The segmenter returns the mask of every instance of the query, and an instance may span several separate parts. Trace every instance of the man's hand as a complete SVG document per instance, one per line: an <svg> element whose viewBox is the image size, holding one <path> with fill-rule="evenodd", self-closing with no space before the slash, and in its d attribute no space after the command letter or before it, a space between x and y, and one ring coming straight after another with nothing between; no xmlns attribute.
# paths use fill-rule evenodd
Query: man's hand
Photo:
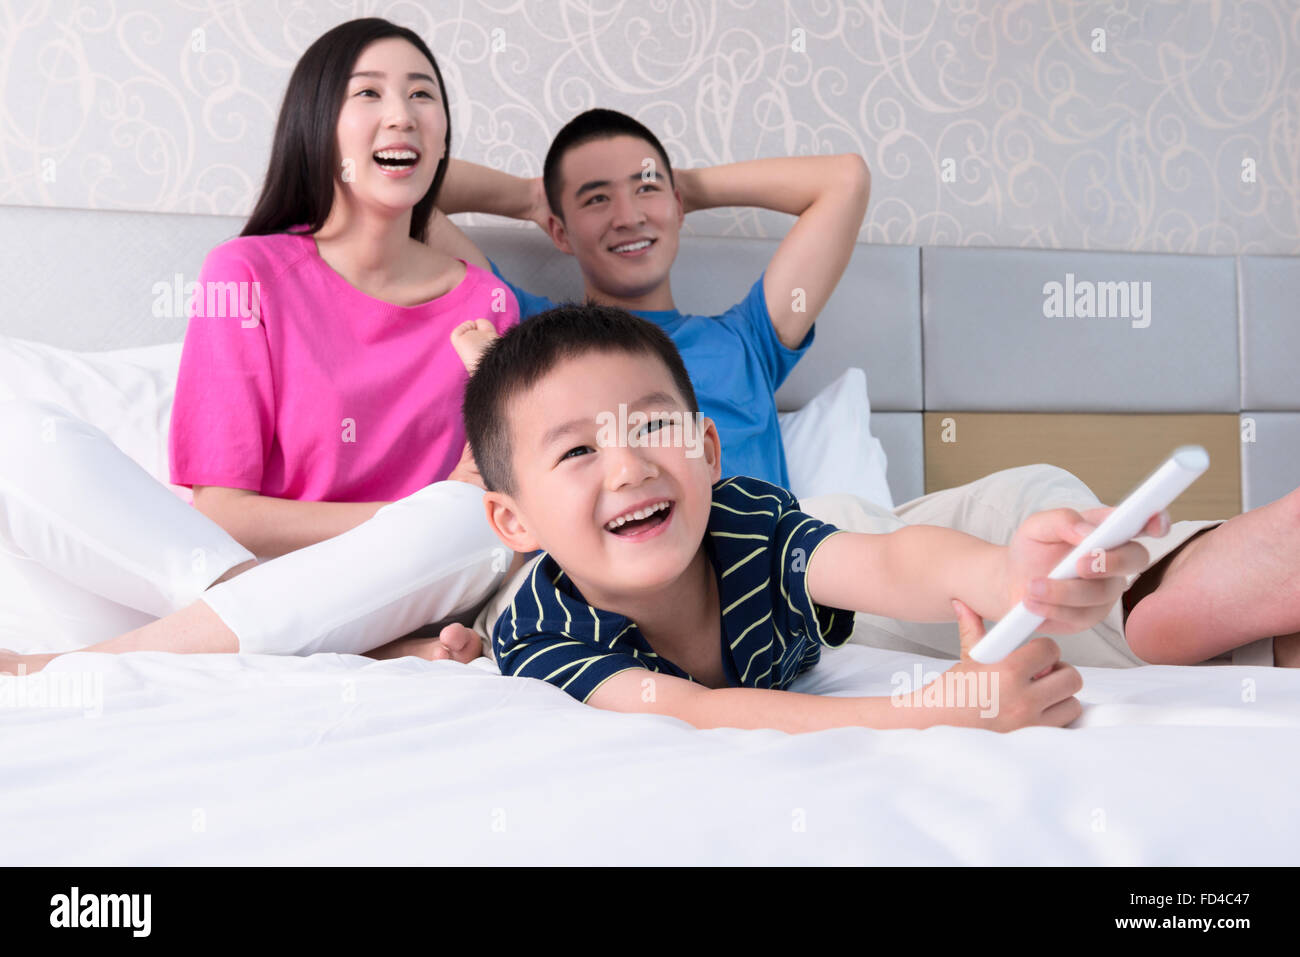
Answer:
<svg viewBox="0 0 1300 957"><path fill-rule="evenodd" d="M447 477L447 481L458 481L473 485L486 491L486 487L480 474L469 443L466 442L461 458L457 465Z"/></svg>
<svg viewBox="0 0 1300 957"><path fill-rule="evenodd" d="M1025 520L1006 549L1004 608L1008 611L1018 602L1023 601L1027 610L1045 618L1040 631L1061 635L1072 634L1087 629L1104 618L1124 591L1128 576L1143 571L1149 563L1149 555L1142 545L1131 541L1110 550L1097 549L1079 559L1076 569L1078 579L1052 580L1045 576L1114 509L1100 506L1083 512L1062 508L1035 513ZM1169 530L1169 514L1165 510L1151 518L1141 534L1161 536ZM1034 585L1042 585L1041 593L1035 593Z"/></svg>
<svg viewBox="0 0 1300 957"><path fill-rule="evenodd" d="M684 215L702 208L699 200L698 171L694 169L675 169L673 172L674 186L680 196Z"/></svg>
<svg viewBox="0 0 1300 957"><path fill-rule="evenodd" d="M545 192L542 177L527 180L531 201L526 214L522 217L537 224L542 231L549 234L549 221L551 212Z"/></svg>

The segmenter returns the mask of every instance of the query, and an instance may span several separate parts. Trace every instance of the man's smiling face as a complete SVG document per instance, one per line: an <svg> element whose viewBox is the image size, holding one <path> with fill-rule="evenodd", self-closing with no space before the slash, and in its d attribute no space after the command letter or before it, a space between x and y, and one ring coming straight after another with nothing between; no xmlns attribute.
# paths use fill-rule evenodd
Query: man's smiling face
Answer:
<svg viewBox="0 0 1300 957"><path fill-rule="evenodd" d="M705 418L695 439L683 433L682 417L693 419L666 366L653 356L616 351L593 351L561 362L531 389L510 399L508 415L514 494L488 492L489 497L504 501L511 515L503 523L520 537L510 543L516 550L546 549L592 604L616 608L622 599L645 597L672 587L699 554L712 506L712 484L721 477L716 428ZM622 403L634 422L634 412L644 412L649 424L631 430L640 440L609 442L608 423Z"/></svg>
<svg viewBox="0 0 1300 957"><path fill-rule="evenodd" d="M627 134L587 142L565 152L560 165L562 220L552 219L552 238L558 248L577 257L590 296L632 308L672 309L668 274L677 253L679 232L684 216L680 194L672 187L662 158L647 141Z"/></svg>

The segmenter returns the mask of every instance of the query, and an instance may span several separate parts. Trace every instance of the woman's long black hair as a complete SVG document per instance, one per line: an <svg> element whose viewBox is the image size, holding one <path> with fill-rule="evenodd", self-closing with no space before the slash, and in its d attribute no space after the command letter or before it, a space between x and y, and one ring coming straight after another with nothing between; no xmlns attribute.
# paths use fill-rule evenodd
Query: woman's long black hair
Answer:
<svg viewBox="0 0 1300 957"><path fill-rule="evenodd" d="M429 218L445 175L451 151L451 122L444 82L434 56L417 33L380 18L362 18L343 23L318 38L299 59L291 76L279 114L268 169L260 196L241 236L278 234L300 224L307 224L308 232L317 232L326 221L334 199L336 171L340 168L337 143L337 124L352 69L363 50L374 41L394 37L408 41L422 53L433 66L447 122L444 153L428 191L413 208L409 236L425 241Z"/></svg>

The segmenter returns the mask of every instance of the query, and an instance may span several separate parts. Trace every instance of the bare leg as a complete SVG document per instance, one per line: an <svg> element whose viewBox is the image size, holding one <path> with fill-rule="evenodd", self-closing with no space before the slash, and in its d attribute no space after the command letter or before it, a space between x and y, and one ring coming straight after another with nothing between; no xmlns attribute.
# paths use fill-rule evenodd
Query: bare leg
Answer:
<svg viewBox="0 0 1300 957"><path fill-rule="evenodd" d="M239 650L238 638L205 602L195 601L185 608L126 633L78 650L93 653L122 653L136 651L162 651L180 653L233 653ZM57 654L16 655L0 650L0 673L17 674L32 673L43 669ZM255 566L257 562L253 560L234 566L213 583L213 586Z"/></svg>
<svg viewBox="0 0 1300 957"><path fill-rule="evenodd" d="M1148 663L1193 664L1262 638L1275 636L1275 664L1296 666L1300 640L1300 488L1279 500L1233 518L1188 540L1161 568L1155 566L1142 576L1157 575L1155 581L1136 580L1133 587L1145 592L1127 617L1126 633L1131 649Z"/></svg>
<svg viewBox="0 0 1300 957"><path fill-rule="evenodd" d="M482 655L482 643L488 636L459 624L453 623L444 627L437 637L402 637L365 653L365 656L380 660L409 656L435 660L451 659L466 663ZM508 584L516 573L527 563L528 557L525 553L515 553L503 581Z"/></svg>
<svg viewBox="0 0 1300 957"><path fill-rule="evenodd" d="M252 653L307 654L319 649L358 654L375 647L374 635L408 635L423 622L444 620L488 598L502 577L491 568L506 551L481 517L481 492L461 482L440 482L395 502L352 530L257 566L256 560L237 565L210 586L204 599L132 631L78 650L101 653L153 650L181 653ZM45 666L54 655L21 656L0 651L0 673L33 672ZM456 631L452 642L439 637L451 656L463 661L476 646L468 641L467 631ZM227 580L255 567L259 574L232 583Z"/></svg>

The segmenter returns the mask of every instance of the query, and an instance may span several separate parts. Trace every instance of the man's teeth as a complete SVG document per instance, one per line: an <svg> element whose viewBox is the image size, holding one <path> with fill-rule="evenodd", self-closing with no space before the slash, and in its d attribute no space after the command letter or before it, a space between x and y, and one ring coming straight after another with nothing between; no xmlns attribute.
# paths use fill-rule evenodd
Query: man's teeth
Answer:
<svg viewBox="0 0 1300 957"><path fill-rule="evenodd" d="M612 251L619 252L626 252L637 251L641 249L646 248L652 243L649 239L614 247Z"/></svg>
<svg viewBox="0 0 1300 957"><path fill-rule="evenodd" d="M660 511L670 508L671 502L662 502L651 506L628 513L609 522L604 528L612 531L630 521L643 519Z"/></svg>

